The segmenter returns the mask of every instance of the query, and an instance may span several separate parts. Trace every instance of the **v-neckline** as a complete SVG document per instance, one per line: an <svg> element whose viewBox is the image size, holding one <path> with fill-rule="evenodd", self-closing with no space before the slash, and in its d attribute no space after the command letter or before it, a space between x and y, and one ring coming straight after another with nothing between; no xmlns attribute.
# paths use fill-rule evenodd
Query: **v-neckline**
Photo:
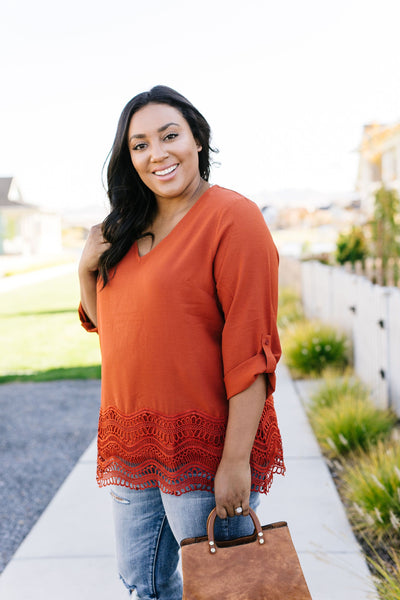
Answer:
<svg viewBox="0 0 400 600"><path fill-rule="evenodd" d="M157 251L158 248L171 238L173 235L189 218L192 215L196 212L196 208L200 205L202 201L211 189L216 186L212 185L205 190L191 207L171 230L167 235L158 242L154 248L150 249L146 254L140 255L137 239L134 244L137 258L139 261L143 261L150 255Z"/></svg>

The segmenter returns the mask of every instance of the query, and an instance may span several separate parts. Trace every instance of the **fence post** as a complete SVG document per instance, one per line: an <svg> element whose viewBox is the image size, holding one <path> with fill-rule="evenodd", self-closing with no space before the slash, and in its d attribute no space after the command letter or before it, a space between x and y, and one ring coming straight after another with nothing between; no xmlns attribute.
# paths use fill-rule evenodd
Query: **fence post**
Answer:
<svg viewBox="0 0 400 600"><path fill-rule="evenodd" d="M360 278L357 282L357 311L355 315L353 331L354 361L354 367L357 374L370 389L372 397L375 403L382 408L387 408L388 401L387 370L387 320L385 310L385 298L381 288L373 284L365 278Z"/></svg>
<svg viewBox="0 0 400 600"><path fill-rule="evenodd" d="M400 289L396 288L392 288L387 298L388 310L388 345L389 383L389 395L391 408L400 416Z"/></svg>

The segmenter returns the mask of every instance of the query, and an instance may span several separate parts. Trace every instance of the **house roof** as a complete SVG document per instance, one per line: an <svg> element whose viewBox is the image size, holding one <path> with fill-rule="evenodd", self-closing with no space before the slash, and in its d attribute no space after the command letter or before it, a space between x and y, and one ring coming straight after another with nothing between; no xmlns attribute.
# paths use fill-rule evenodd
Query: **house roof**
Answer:
<svg viewBox="0 0 400 600"><path fill-rule="evenodd" d="M15 197L19 199L10 199L10 190L13 183L14 179L13 177L0 177L0 208L5 207L13 207L30 208L34 208L33 206L23 202L22 198L19 192L18 188L16 188L17 193Z"/></svg>

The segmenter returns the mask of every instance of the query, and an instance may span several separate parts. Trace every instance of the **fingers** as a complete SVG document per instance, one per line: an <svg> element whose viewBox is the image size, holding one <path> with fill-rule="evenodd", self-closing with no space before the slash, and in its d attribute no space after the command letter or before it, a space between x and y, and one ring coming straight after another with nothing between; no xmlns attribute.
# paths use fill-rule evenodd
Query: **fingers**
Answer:
<svg viewBox="0 0 400 600"><path fill-rule="evenodd" d="M91 236L93 240L96 245L102 245L107 247L107 249L110 245L109 243L105 241L103 234L103 231L102 224L97 224L91 228L89 236L90 235Z"/></svg>
<svg viewBox="0 0 400 600"><path fill-rule="evenodd" d="M239 500L233 503L226 504L224 503L216 503L216 510L218 518L224 519L228 517L241 516L249 516L249 503L248 499L244 498L241 500Z"/></svg>
<svg viewBox="0 0 400 600"><path fill-rule="evenodd" d="M221 461L215 477L214 484L215 498L218 517L222 518L233 517L238 514L249 515L249 504L251 481L251 473L249 463L244 464ZM237 508L241 508L241 512L234 512Z"/></svg>
<svg viewBox="0 0 400 600"><path fill-rule="evenodd" d="M97 271L100 257L106 249L110 248L110 244L106 242L103 237L101 223L92 227L82 252L80 263L80 268L81 272L87 271L92 272Z"/></svg>
<svg viewBox="0 0 400 600"><path fill-rule="evenodd" d="M217 504L216 506L216 510L217 516L221 519L226 519L228 515L227 511L226 510L223 506Z"/></svg>
<svg viewBox="0 0 400 600"><path fill-rule="evenodd" d="M239 497L237 500L233 500L226 498L220 497L216 497L216 511L219 518L224 519L228 517L233 517L237 514L240 514L235 512L235 509L241 507L241 502Z"/></svg>
<svg viewBox="0 0 400 600"><path fill-rule="evenodd" d="M243 502L242 505L242 511L243 509L242 515L244 516L248 516L250 514L249 509L249 503L247 499L247 502Z"/></svg>

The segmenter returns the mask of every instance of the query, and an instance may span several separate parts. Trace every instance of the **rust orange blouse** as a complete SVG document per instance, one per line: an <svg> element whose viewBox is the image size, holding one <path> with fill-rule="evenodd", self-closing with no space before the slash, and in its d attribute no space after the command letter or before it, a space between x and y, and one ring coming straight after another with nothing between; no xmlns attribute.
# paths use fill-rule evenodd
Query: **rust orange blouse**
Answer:
<svg viewBox="0 0 400 600"><path fill-rule="evenodd" d="M272 396L275 385L275 368L281 352L277 329L278 255L260 210L253 202L236 193L213 185L198 200L167 237L141 258L136 242L118 265L104 290L99 282L97 290L98 330L94 327L80 306L81 324L89 331L99 331L102 359L102 393L98 435L98 461L97 478L99 485L118 484L136 489L159 487L167 493L180 494L193 489L212 490L214 477L222 452L230 398L249 387L260 373L267 373L268 395L251 455L252 489L267 493L274 472L284 473L282 446Z"/></svg>

